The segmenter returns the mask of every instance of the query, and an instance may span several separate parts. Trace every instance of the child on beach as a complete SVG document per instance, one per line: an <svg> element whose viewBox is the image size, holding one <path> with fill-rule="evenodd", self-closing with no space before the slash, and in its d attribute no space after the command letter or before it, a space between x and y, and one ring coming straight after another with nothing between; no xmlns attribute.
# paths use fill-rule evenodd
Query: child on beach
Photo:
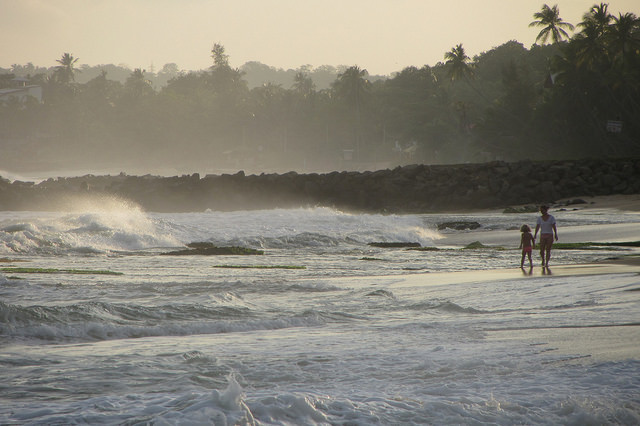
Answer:
<svg viewBox="0 0 640 426"><path fill-rule="evenodd" d="M523 267L526 254L529 261L530 267L532 267L532 259L531 257L532 251L535 246L535 239L531 233L531 229L528 225L524 224L520 229L521 233L521 240L519 249L522 249L521 268Z"/></svg>

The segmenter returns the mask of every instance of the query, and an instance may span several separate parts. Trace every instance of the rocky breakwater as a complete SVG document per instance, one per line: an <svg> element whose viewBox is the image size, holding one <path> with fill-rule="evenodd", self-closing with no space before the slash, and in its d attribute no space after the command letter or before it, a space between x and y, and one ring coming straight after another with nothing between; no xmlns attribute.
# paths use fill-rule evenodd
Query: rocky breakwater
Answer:
<svg viewBox="0 0 640 426"><path fill-rule="evenodd" d="M113 176L86 176L70 178L52 178L39 183L0 180L0 210L67 209L70 198L108 195L133 201L150 211L172 212L274 208L289 208L307 206L326 206L349 210L370 212L409 213L444 211L454 209L502 208L513 205L548 203L571 197L640 193L640 159L585 159L587 160L538 162L530 161L448 165L412 165L383 170L362 172L341 172L302 174L297 173L249 175L243 173L201 176L197 174L170 177L117 175Z"/></svg>

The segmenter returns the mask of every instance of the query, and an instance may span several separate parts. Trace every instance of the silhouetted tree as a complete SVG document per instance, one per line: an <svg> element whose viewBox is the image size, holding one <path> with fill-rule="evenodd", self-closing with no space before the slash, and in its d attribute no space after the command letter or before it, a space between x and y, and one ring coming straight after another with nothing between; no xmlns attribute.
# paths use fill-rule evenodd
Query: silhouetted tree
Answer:
<svg viewBox="0 0 640 426"><path fill-rule="evenodd" d="M601 3L598 5L594 5L588 12L583 15L583 21L577 26L584 28L592 28L594 35L599 37L603 36L612 19L612 15L608 11L608 4Z"/></svg>
<svg viewBox="0 0 640 426"><path fill-rule="evenodd" d="M370 87L370 83L366 78L368 74L367 70L353 65L340 74L332 86L337 98L343 100L349 108L353 111L354 117L352 128L353 129L354 147L356 150L356 158L359 159L361 143L362 106L369 92Z"/></svg>
<svg viewBox="0 0 640 426"><path fill-rule="evenodd" d="M536 42L541 40L544 45L550 36L553 43L557 43L563 40L563 38L569 38L568 34L565 30L565 28L573 31L574 27L572 24L563 21L559 14L559 9L557 5L550 7L544 3L540 12L537 12L533 15L536 20L530 23L528 27L543 27L542 29L536 38Z"/></svg>
<svg viewBox="0 0 640 426"><path fill-rule="evenodd" d="M136 68L127 79L124 86L125 90L125 99L132 101L137 101L155 94L150 81L145 76L145 71L139 68Z"/></svg>
<svg viewBox="0 0 640 426"><path fill-rule="evenodd" d="M377 80L360 67L328 66L283 70L257 63L246 63L242 70L254 74L250 80L242 71L232 68L223 45L216 43L211 50L213 65L205 70L184 73L174 64L166 64L156 77L139 69L110 65L76 67L78 60L67 52L50 68L14 64L10 69L0 69L0 86L10 85L10 73L42 86L45 103L12 101L0 106L0 144L9 138L17 141L11 150L0 150L0 160L6 162L41 155L49 161L93 161L91 157L109 158L115 165L131 159L155 166L190 167L264 167L268 170L302 167L340 168L336 154L348 147L357 149L355 160L365 161L414 162L449 162L531 158L540 159L640 155L640 31L637 17L630 12L612 16L606 2L593 5L584 15L576 33L568 38L569 25L559 18L557 7L544 6L531 25L542 27L536 43L529 49L513 40L469 59L461 43L445 53L445 60L433 66L407 67L389 78ZM620 134L607 131L607 121L623 122Z"/></svg>
<svg viewBox="0 0 640 426"><path fill-rule="evenodd" d="M15 78L15 74L11 74L7 73L8 74L0 74L0 89L10 87L13 83L13 79Z"/></svg>
<svg viewBox="0 0 640 426"><path fill-rule="evenodd" d="M634 13L620 13L618 17L612 17L612 25L609 25L607 33L608 44L615 63L623 67L631 65L634 57L638 57L640 50L640 22Z"/></svg>
<svg viewBox="0 0 640 426"><path fill-rule="evenodd" d="M229 55L225 54L225 49L223 45L218 43L215 43L211 51L214 62L212 68L229 67Z"/></svg>
<svg viewBox="0 0 640 426"><path fill-rule="evenodd" d="M452 81L455 81L463 79L468 80L473 74L472 67L470 64L470 58L467 56L462 44L458 44L448 52L446 52L444 56L446 61L449 77Z"/></svg>
<svg viewBox="0 0 640 426"><path fill-rule="evenodd" d="M74 68L75 63L80 59L78 58L74 58L72 54L64 53L60 59L56 60L60 65L56 67L54 75L57 82L64 84L68 84L74 81L75 77L74 75L76 71Z"/></svg>
<svg viewBox="0 0 640 426"><path fill-rule="evenodd" d="M293 89L301 98L308 99L312 96L315 91L315 85L310 77L306 73L302 72L297 72L294 78Z"/></svg>

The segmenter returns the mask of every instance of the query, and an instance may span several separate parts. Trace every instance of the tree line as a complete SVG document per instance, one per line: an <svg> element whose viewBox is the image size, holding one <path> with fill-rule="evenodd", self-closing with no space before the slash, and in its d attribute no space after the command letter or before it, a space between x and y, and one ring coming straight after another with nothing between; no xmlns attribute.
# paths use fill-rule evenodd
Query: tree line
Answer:
<svg viewBox="0 0 640 426"><path fill-rule="evenodd" d="M461 43L444 54L443 61L432 66L408 67L389 77L375 79L359 66L343 67L325 87L319 88L309 67L296 70L289 85L271 82L251 87L243 70L231 67L224 46L216 43L211 50L212 66L206 70L183 72L174 65L163 67L166 83L158 88L143 69L134 69L123 82L111 79L107 69L84 83L76 82L78 58L65 52L51 74L35 76L31 83L43 86L43 102L4 102L0 108L0 141L6 154L15 161L26 157L68 164L135 165L151 169L171 166L186 170L246 169L253 171L364 169L408 163L452 163L531 159L576 159L590 157L619 157L640 155L640 20L632 13L611 14L604 2L590 8L575 27L561 19L557 6L544 5L530 25L541 28L535 43L530 49L513 40L470 58ZM0 87L9 83L11 73L0 75Z"/></svg>

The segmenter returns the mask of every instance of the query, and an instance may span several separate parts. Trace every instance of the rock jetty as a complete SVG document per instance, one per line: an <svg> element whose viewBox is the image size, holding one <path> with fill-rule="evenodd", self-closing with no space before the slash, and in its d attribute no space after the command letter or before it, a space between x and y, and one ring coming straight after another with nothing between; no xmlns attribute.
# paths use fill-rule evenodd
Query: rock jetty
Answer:
<svg viewBox="0 0 640 426"><path fill-rule="evenodd" d="M449 165L411 165L376 171L356 172L345 171L341 172L300 174L296 173L248 175L241 171L235 174L209 175L202 177L197 174L170 177L117 175L100 176L88 175L70 178L52 178L38 183L15 181L0 178L0 210L57 210L66 208L69 198L81 195L109 195L133 201L147 211L166 212L180 212L214 210L220 211L317 206L333 207L344 210L366 212L415 213L492 208L503 208L515 205L549 203L568 198L589 196L640 193L640 158L627 159L591 159L536 162L528 161Z"/></svg>

